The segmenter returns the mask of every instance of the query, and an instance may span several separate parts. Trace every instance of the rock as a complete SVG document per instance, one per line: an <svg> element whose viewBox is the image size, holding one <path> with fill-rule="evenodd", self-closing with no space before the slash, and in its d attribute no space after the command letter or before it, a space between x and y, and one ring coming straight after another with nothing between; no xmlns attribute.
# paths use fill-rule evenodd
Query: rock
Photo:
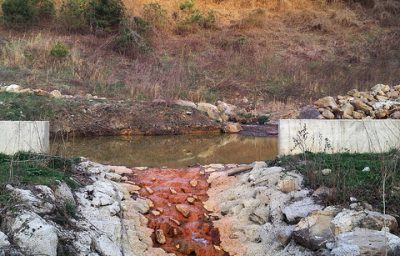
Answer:
<svg viewBox="0 0 400 256"><path fill-rule="evenodd" d="M393 112L390 116L390 118L395 119L400 119L400 111L397 111Z"/></svg>
<svg viewBox="0 0 400 256"><path fill-rule="evenodd" d="M207 103L203 102L199 102L201 103L198 103L197 108L199 111L207 113L207 114L210 118L214 120L221 121L220 113L219 112L218 108L214 105Z"/></svg>
<svg viewBox="0 0 400 256"><path fill-rule="evenodd" d="M105 174L105 178L106 178L113 181L118 182L120 182L122 177L120 174L110 172L106 172Z"/></svg>
<svg viewBox="0 0 400 256"><path fill-rule="evenodd" d="M336 197L336 189L334 188L329 188L325 186L322 186L320 187L314 191L313 196L321 200L326 201L334 201L334 200Z"/></svg>
<svg viewBox="0 0 400 256"><path fill-rule="evenodd" d="M95 239L94 245L97 252L98 251L99 252L101 256L123 256L123 255L120 249L117 244L116 244L109 238L105 235L102 235Z"/></svg>
<svg viewBox="0 0 400 256"><path fill-rule="evenodd" d="M177 211L181 213L184 217L188 218L190 214L190 207L188 205L182 204L178 204L175 206Z"/></svg>
<svg viewBox="0 0 400 256"><path fill-rule="evenodd" d="M314 251L324 247L327 242L333 240L334 236L330 228L330 223L339 210L333 207L328 207L323 210L314 211L311 215L301 220L296 226L293 233L294 238L297 243L301 245Z"/></svg>
<svg viewBox="0 0 400 256"><path fill-rule="evenodd" d="M298 118L301 119L318 119L318 117L320 114L320 113L317 108L316 108L312 106L306 106L301 109Z"/></svg>
<svg viewBox="0 0 400 256"><path fill-rule="evenodd" d="M400 238L392 234L387 232L364 229L357 228L355 231L343 233L339 235L333 249L332 248L331 254L335 256L352 255L400 255Z"/></svg>
<svg viewBox="0 0 400 256"><path fill-rule="evenodd" d="M301 176L297 175L298 176L286 175L284 178L278 181L277 187L281 192L286 193L287 193L299 190L301 188L302 178Z"/></svg>
<svg viewBox="0 0 400 256"><path fill-rule="evenodd" d="M361 119L365 117L366 116L364 112L360 111L362 112L358 111L353 111L352 117L353 115L354 119Z"/></svg>
<svg viewBox="0 0 400 256"><path fill-rule="evenodd" d="M383 94L390 91L390 86L382 84L378 84L376 85L371 88L371 92L375 95L380 94L378 93L383 93Z"/></svg>
<svg viewBox="0 0 400 256"><path fill-rule="evenodd" d="M390 231L396 231L398 227L398 224L396 218L390 215L385 215L381 213L367 210L366 212L365 210L366 216L361 219L360 223L360 227L375 230L381 230L385 227L388 227Z"/></svg>
<svg viewBox="0 0 400 256"><path fill-rule="evenodd" d="M133 204L132 205L134 209L135 210L143 214L146 214L150 209L150 207L147 200L142 198L137 198Z"/></svg>
<svg viewBox="0 0 400 256"><path fill-rule="evenodd" d="M384 119L388 117L388 110L384 109L381 108L381 109L376 110L375 113L375 117L378 119Z"/></svg>
<svg viewBox="0 0 400 256"><path fill-rule="evenodd" d="M56 197L56 202L59 206L63 205L64 207L66 204L70 204L74 206L76 205L76 202L73 194L71 190L67 184L63 182L60 182L56 188L54 193L55 199Z"/></svg>
<svg viewBox="0 0 400 256"><path fill-rule="evenodd" d="M42 200L35 196L30 190L25 190L16 188L12 190L11 196L12 196L14 200L15 200L22 205L20 206L26 207L32 210L37 213L50 213L54 211L55 207L52 203L45 201L47 200ZM47 187L50 191L51 189Z"/></svg>
<svg viewBox="0 0 400 256"><path fill-rule="evenodd" d="M330 174L332 171L331 169L324 169L321 171L322 175L326 176Z"/></svg>
<svg viewBox="0 0 400 256"><path fill-rule="evenodd" d="M361 221L366 215L366 213L361 211L357 211L345 209L342 212L338 213L335 217L331 222L331 228L335 235L353 230L354 228L359 226Z"/></svg>
<svg viewBox="0 0 400 256"><path fill-rule="evenodd" d="M387 97L389 97L391 99L398 99L400 96L400 92L398 91L392 91L387 93Z"/></svg>
<svg viewBox="0 0 400 256"><path fill-rule="evenodd" d="M354 109L353 105L349 103L345 103L340 109L343 111L343 116L349 116L351 117L353 113Z"/></svg>
<svg viewBox="0 0 400 256"><path fill-rule="evenodd" d="M349 91L348 90L347 95L354 97L360 97L361 95L361 94L357 89L353 89Z"/></svg>
<svg viewBox="0 0 400 256"><path fill-rule="evenodd" d="M241 125L239 123L235 123L229 122L225 124L224 128L223 128L225 133L238 133L243 130L242 129Z"/></svg>
<svg viewBox="0 0 400 256"><path fill-rule="evenodd" d="M357 99L354 99L351 103L354 107L354 108L357 112L358 110L362 111L367 114L368 114L372 111L372 107L369 106L361 100ZM355 118L354 113L356 112L353 112L353 115Z"/></svg>
<svg viewBox="0 0 400 256"><path fill-rule="evenodd" d="M185 107L187 107L195 109L197 108L196 104L194 102L183 100L176 100L174 103L177 105Z"/></svg>
<svg viewBox="0 0 400 256"><path fill-rule="evenodd" d="M13 234L13 242L31 255L41 255L56 256L58 243L57 229L53 226L48 223L38 215L32 212L24 211L14 219L6 221L9 228L9 232Z"/></svg>
<svg viewBox="0 0 400 256"><path fill-rule="evenodd" d="M195 198L192 197L188 197L187 199L187 203L188 201L191 205L192 204L195 202Z"/></svg>
<svg viewBox="0 0 400 256"><path fill-rule="evenodd" d="M362 171L363 172L370 172L370 167L366 166L368 167L363 168Z"/></svg>
<svg viewBox="0 0 400 256"><path fill-rule="evenodd" d="M61 98L62 96L61 92L58 90L54 90L50 92L50 96L56 98Z"/></svg>
<svg viewBox="0 0 400 256"><path fill-rule="evenodd" d="M18 85L14 84L10 84L12 85L6 86L5 90L6 92L15 93L19 93L22 89L22 87Z"/></svg>
<svg viewBox="0 0 400 256"><path fill-rule="evenodd" d="M286 207L282 211L286 218L289 223L293 223L297 222L302 218L306 217L307 216L312 212L316 210L320 210L324 207L315 203L312 199L307 197L300 201L295 202Z"/></svg>
<svg viewBox="0 0 400 256"><path fill-rule="evenodd" d="M10 243L8 239L8 236L4 234L4 233L0 231L0 249L10 246Z"/></svg>
<svg viewBox="0 0 400 256"><path fill-rule="evenodd" d="M158 229L155 230L156 241L160 244L165 244L166 242L166 238L163 231L164 230Z"/></svg>
<svg viewBox="0 0 400 256"><path fill-rule="evenodd" d="M330 96L326 96L328 97L321 98L314 102L314 106L315 105L320 108L326 108L337 109L338 107L338 106L334 98Z"/></svg>
<svg viewBox="0 0 400 256"><path fill-rule="evenodd" d="M236 111L237 107L234 105L223 102L222 101L218 101L217 103L217 107L219 111L224 113L229 117L235 117L236 115Z"/></svg>
<svg viewBox="0 0 400 256"><path fill-rule="evenodd" d="M324 118L329 119L334 119L335 117L335 116L330 110L326 109L324 109L322 113L321 113Z"/></svg>
<svg viewBox="0 0 400 256"><path fill-rule="evenodd" d="M198 181L195 179L191 180L189 181L191 182L189 182L192 187L196 187L198 185Z"/></svg>

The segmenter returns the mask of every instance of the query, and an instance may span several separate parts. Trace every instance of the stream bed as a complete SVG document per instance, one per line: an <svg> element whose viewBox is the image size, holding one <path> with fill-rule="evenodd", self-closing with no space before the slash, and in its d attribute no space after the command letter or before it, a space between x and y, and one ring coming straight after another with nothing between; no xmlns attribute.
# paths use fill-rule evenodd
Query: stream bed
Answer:
<svg viewBox="0 0 400 256"><path fill-rule="evenodd" d="M137 166L177 168L199 164L204 165L212 163L219 163L223 164L234 163L250 163L261 160L269 160L273 159L277 156L278 148L277 137L263 137L245 136L237 134L213 134L203 135L148 136L122 137L96 137L76 138L63 141L54 141L50 144L52 153L56 153L68 156L83 156L95 161L105 164L116 165L124 165L130 167Z"/></svg>

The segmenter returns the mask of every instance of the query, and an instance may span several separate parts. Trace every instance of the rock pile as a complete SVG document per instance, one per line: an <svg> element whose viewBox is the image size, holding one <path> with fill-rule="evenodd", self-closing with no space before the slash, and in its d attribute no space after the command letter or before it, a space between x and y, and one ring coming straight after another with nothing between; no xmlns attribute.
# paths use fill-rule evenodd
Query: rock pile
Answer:
<svg viewBox="0 0 400 256"><path fill-rule="evenodd" d="M212 172L209 178L211 188L208 193L210 198L205 204L206 208L214 213L217 220L213 223L219 230L221 237L221 248L233 255L253 256L258 255L332 255L336 256L349 255L400 255L400 238L393 234L398 232L398 224L394 216L386 215L372 211L370 205L361 203L353 203L358 206L350 210L339 206L326 206L319 204L322 196L326 196L327 188L314 191L302 187L303 177L295 171L286 171L279 167L269 167L263 162L255 162L250 172L241 174L236 177L229 176L224 172Z"/></svg>
<svg viewBox="0 0 400 256"><path fill-rule="evenodd" d="M344 96L337 96L336 98L329 96L320 99L314 102L314 104L318 111L314 110L306 109L300 114L300 118L303 118L311 114L314 118L329 119L384 119L389 118L396 119L400 119L400 85L392 87L382 84L376 84L370 91L362 92L355 89L351 90Z"/></svg>
<svg viewBox="0 0 400 256"><path fill-rule="evenodd" d="M147 221L140 211L148 206L145 200L136 200L132 199L126 187L119 183L123 178L108 167L88 161L84 161L77 167L83 174L90 177L92 184L83 187L73 191L64 183L60 183L53 188L41 185L24 188L17 188L7 184L7 188L15 205L1 215L0 238L0 255L46 255L50 256L63 255L119 256L126 255L167 255L162 249L154 248L151 238L152 230L146 227Z"/></svg>

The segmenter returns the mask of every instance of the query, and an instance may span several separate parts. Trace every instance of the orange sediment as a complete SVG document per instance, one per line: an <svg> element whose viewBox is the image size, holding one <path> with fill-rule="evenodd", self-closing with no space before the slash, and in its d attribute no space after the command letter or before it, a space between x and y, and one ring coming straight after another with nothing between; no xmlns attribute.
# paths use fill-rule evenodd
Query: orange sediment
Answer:
<svg viewBox="0 0 400 256"><path fill-rule="evenodd" d="M136 170L128 178L142 188L138 191L140 196L150 199L154 205L146 215L149 221L147 226L154 230L152 237L155 246L163 248L166 252L173 253L179 256L189 255L208 256L218 256L229 255L219 247L220 242L218 230L213 226L207 211L203 206L203 202L207 200L207 192L209 185L207 182L207 176L202 173L200 168L177 169L158 169Z"/></svg>

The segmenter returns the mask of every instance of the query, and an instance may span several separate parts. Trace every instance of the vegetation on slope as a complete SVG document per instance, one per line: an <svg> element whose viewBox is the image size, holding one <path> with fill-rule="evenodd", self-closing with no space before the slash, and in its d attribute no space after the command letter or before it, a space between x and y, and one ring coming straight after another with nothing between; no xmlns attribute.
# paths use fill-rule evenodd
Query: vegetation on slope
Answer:
<svg viewBox="0 0 400 256"><path fill-rule="evenodd" d="M253 100L277 98L284 99L291 97L302 101L325 94L344 92L353 88L363 89L377 83L396 84L400 82L397 75L400 70L399 30L400 4L399 0L381 1L340 2L299 0L287 1L240 1L236 0L210 1L197 0L156 1L73 0L55 1L55 13L46 17L54 22L37 19L28 26L17 29L5 25L0 31L0 73L3 83L19 83L30 87L58 89L66 93L92 93L112 97L128 97L136 99L173 98L213 101L219 98L232 99L245 96ZM68 54L51 54L53 48L63 45ZM18 0L28 2L34 0Z"/></svg>

